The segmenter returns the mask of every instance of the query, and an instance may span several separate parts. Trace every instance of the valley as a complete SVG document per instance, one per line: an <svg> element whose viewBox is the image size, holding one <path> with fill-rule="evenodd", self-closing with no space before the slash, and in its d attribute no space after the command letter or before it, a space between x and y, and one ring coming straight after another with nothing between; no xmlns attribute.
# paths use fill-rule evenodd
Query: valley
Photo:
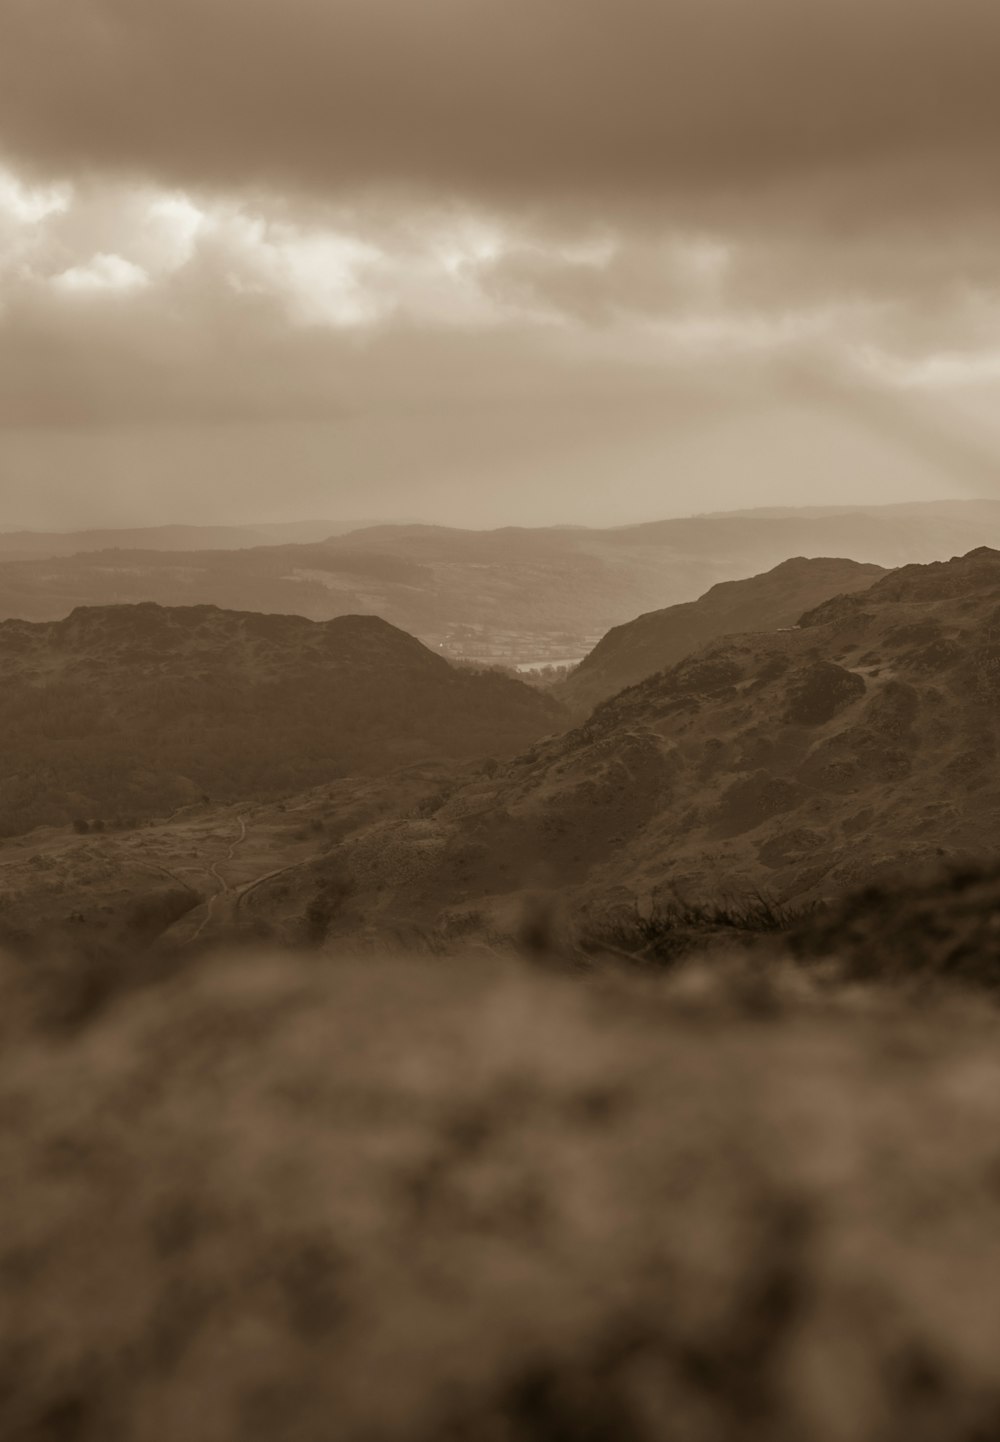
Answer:
<svg viewBox="0 0 1000 1442"><path fill-rule="evenodd" d="M778 630L724 636L605 701L580 725L562 724L538 696L536 739L505 757L498 752L363 771L231 802L185 797L170 819L80 835L66 825L7 840L0 919L11 934L22 934L32 913L45 914L61 933L128 925L130 897L171 892L178 911L161 930L172 945L239 937L273 938L287 945L397 944L402 938L422 946L516 937L526 916L541 905L552 929L574 946L638 909L648 913L676 898L688 903L740 903L764 895L780 908L826 904L854 889L992 855L1000 789L993 773L1000 743L994 696L995 616L1000 615L1000 552L982 548L949 562L906 567L829 598ZM802 564L818 568L805 585L870 579L848 563L801 563L744 584L802 596ZM418 647L419 664L450 669Z"/></svg>
<svg viewBox="0 0 1000 1442"><path fill-rule="evenodd" d="M232 534L226 549L209 532L185 550L178 532L172 547L149 548L138 533L70 538L76 553L0 561L0 617L47 621L63 619L76 608L154 602L167 607L209 604L228 610L296 614L319 622L350 614L376 615L449 658L513 667L585 656L605 633L645 613L692 601L715 585L764 572L794 557L844 557L885 568L960 554L982 543L1000 545L1000 502L944 502L925 507L863 507L831 513L789 510L773 515L687 517L603 530L569 527L475 531L428 525L383 525L287 544L255 544L255 538Z"/></svg>
<svg viewBox="0 0 1000 1442"><path fill-rule="evenodd" d="M337 1405L390 1436L523 1436L525 1382L507 1376L558 1347L559 1436L589 1435L593 1374L610 1406L610 1436L663 1437L662 1414L635 1430L633 1345L666 1367L670 1416L697 1416L704 1439L748 1437L726 1398L746 1396L745 1348L767 1413L795 1418L786 1437L917 1436L928 1402L893 1381L900 1309L950 1389L929 1430L961 1403L973 1420L988 1412L992 1354L962 1308L993 1306L982 1260L1000 1245L981 1176L992 1164L1000 808L1000 548L893 566L827 554L730 554L706 568L689 556L687 594L600 631L600 618L665 584L663 553L647 551L646 591L609 588L608 559L537 556L527 570L493 537L444 572L428 552L468 541L381 537L304 582L280 547L233 552L91 553L39 563L33 583L127 594L50 620L0 620L0 1108L12 1117L13 1222L0 1239L0 1264L20 1307L12 1337L40 1336L16 1394L42 1414L61 1393L65 1347L45 1320L100 1293L106 1322L70 1347L95 1442L166 1394L183 1433L188 1395L242 1398L259 1369L233 1342L250 1320L292 1389L280 1409L326 1431L333 1365ZM428 1335L433 1354L405 1377L407 1408L375 1407L366 1384L386 1345L406 1356ZM843 1326L866 1344L829 1362L836 1377L860 1384L830 1428L830 1396L798 1381ZM427 617L435 645L373 614L322 616L331 596ZM265 573L271 604L321 597L316 617L216 603L257 597ZM762 1344L759 1297L810 1297ZM126 1391L107 1382L111 1361L139 1337L142 1350ZM148 598L154 576L164 598L206 586L216 602L176 605ZM962 1307L943 1313L937 1265L961 1281ZM464 1388L468 1404L438 1402L429 1374ZM691 1355L714 1356L707 1393ZM845 1254L865 1284L844 1293ZM538 667L537 687L515 679L514 665ZM473 1328L475 1360L451 1339Z"/></svg>

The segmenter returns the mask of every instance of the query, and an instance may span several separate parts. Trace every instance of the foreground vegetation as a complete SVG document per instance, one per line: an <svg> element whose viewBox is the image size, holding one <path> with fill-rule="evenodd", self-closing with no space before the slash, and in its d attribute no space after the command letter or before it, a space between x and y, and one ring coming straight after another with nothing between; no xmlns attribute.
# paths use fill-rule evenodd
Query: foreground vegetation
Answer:
<svg viewBox="0 0 1000 1442"><path fill-rule="evenodd" d="M984 871L885 896L831 909L784 933L763 934L782 917L767 908L674 911L663 934L738 921L760 929L750 950L727 943L651 966L616 954L561 955L536 936L531 961L474 944L432 957L251 952L170 954L156 947L0 957L0 1166L7 1183L0 1260L7 1306L0 1316L0 1436L85 1442L226 1442L230 1439L431 1439L761 1442L988 1442L1000 1429L997 1266L1000 1262L1000 1017L988 993L959 984L947 959L962 947L968 979L985 979L995 951L988 925L999 873ZM942 921L911 977L897 967L926 896ZM859 959L880 916L902 936L882 976ZM977 907L981 974L970 966Z"/></svg>
<svg viewBox="0 0 1000 1442"><path fill-rule="evenodd" d="M811 916L813 908L791 908L759 892L743 899L694 902L676 898L655 905L645 913L637 907L612 916L607 922L584 933L583 948L593 954L611 953L635 965L658 968L676 964L699 952L721 945L751 946L761 938L785 937Z"/></svg>

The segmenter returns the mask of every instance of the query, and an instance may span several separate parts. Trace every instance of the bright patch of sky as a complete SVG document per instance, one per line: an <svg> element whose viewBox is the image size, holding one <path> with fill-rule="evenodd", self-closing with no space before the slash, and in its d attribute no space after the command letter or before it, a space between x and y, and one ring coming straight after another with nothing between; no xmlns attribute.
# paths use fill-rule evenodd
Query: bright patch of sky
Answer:
<svg viewBox="0 0 1000 1442"><path fill-rule="evenodd" d="M211 290L220 280L231 295L276 301L291 329L365 330L396 323L487 331L508 325L564 332L571 344L642 365L777 357L804 345L827 345L869 386L947 391L1000 380L1000 354L993 343L997 306L977 292L958 296L952 310L970 344L946 348L941 342L899 350L881 342L879 304L849 301L787 309L732 305L727 289L740 264L739 248L717 236L677 232L630 252L627 243L607 230L569 239L535 237L474 212L444 209L386 226L349 215L297 223L222 197L204 201L179 191L119 186L30 185L0 168L0 304L26 285L53 293L124 294L165 287L188 272ZM601 277L612 300L600 325L591 325L545 280L562 270ZM513 289L492 284L508 262L516 269L524 261L541 276L541 284ZM615 283L625 286L623 309L615 309Z"/></svg>
<svg viewBox="0 0 1000 1442"><path fill-rule="evenodd" d="M40 187L27 185L19 180L17 176L8 170L0 168L0 212L20 223L27 225L36 224L51 215L62 213L69 209L72 199L72 187L66 184Z"/></svg>
<svg viewBox="0 0 1000 1442"><path fill-rule="evenodd" d="M57 275L52 282L53 286L64 291L104 291L129 290L149 284L149 276L141 267L117 254L99 253L84 265L73 267Z"/></svg>

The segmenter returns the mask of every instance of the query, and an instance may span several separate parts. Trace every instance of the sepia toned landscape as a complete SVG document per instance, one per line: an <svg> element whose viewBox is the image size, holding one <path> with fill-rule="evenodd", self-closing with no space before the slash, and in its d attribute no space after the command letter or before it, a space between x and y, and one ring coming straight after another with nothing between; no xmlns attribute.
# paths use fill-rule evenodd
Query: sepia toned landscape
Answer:
<svg viewBox="0 0 1000 1442"><path fill-rule="evenodd" d="M161 0L6 0L0 18L0 1442L998 1442L1000 1422L1000 356L998 12L976 0L799 1L501 0Z"/></svg>

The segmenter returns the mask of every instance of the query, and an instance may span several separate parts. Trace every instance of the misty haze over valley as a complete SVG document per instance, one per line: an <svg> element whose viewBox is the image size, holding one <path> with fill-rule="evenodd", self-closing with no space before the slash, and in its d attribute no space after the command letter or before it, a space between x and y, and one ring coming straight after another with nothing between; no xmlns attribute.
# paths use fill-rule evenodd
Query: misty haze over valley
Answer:
<svg viewBox="0 0 1000 1442"><path fill-rule="evenodd" d="M1000 1437L1000 278L997 207L1000 11L976 1L658 0L326 0L7 0L0 15L0 1439L15 1442L993 1442Z"/></svg>

